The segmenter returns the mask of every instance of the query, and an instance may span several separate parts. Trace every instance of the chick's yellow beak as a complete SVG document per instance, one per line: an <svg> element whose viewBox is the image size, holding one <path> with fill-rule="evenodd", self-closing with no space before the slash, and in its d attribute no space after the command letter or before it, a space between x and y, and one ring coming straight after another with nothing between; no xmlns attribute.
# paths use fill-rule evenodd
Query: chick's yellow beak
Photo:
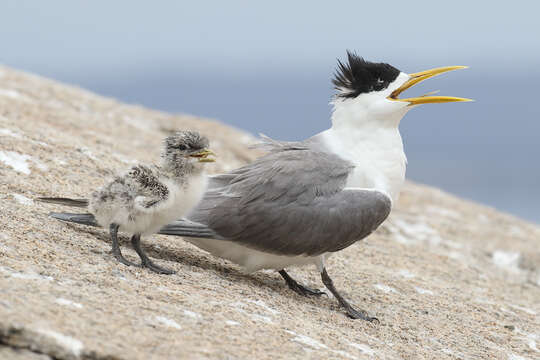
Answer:
<svg viewBox="0 0 540 360"><path fill-rule="evenodd" d="M212 151L208 149L204 149L199 152L190 155L188 156L198 158L199 162L215 162L215 159L207 157L210 155L212 155L216 156L216 154Z"/></svg>
<svg viewBox="0 0 540 360"><path fill-rule="evenodd" d="M468 68L465 66L450 66L444 67L436 68L415 73L409 75L409 79L402 85L391 93L391 94L387 99L394 101L407 102L411 105L416 105L430 103L462 102L473 101L473 100L465 98L446 96L430 96L430 93L417 97L406 98L402 99L398 98L401 93L411 87L427 79L445 72Z"/></svg>

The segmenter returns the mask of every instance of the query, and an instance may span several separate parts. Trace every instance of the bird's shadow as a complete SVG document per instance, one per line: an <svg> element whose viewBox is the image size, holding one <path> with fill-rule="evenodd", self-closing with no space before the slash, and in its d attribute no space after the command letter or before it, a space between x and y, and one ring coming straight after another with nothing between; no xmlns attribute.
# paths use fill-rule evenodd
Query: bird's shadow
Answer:
<svg viewBox="0 0 540 360"><path fill-rule="evenodd" d="M248 284L257 287L262 287L275 293L289 294L293 293L300 301L313 305L312 298L298 295L288 288L284 281L279 276L267 272L245 273L235 265L223 260L214 259L212 255L190 248L168 247L164 242L148 244L152 236L146 236L147 242L142 244L145 251L154 258L180 263L185 265L192 266L215 272L218 276L223 277L234 282ZM81 228L80 225L72 224L65 224L76 231L86 233L102 241L110 244L111 240L108 232L104 228L88 227ZM131 248L130 238L119 233L118 238L120 244ZM111 261L116 261L112 255L111 256ZM170 276L168 275L160 275L156 274L156 276Z"/></svg>

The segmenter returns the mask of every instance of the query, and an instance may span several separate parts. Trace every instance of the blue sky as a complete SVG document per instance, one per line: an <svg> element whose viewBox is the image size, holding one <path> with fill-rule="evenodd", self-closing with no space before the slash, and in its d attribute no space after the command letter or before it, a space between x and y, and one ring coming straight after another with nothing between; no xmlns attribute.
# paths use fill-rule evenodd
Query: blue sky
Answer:
<svg viewBox="0 0 540 360"><path fill-rule="evenodd" d="M80 86L121 100L173 112L184 112L213 117L256 134L260 132L280 139L303 139L328 127L332 90L330 79L338 57L343 57L346 49L353 49L369 60L388 62L408 73L444 65L469 65L471 69L447 74L411 90L410 95L440 89L442 94L474 98L475 103L428 105L412 110L402 122L401 128L409 161L408 177L496 207L540 223L540 160L540 112L536 103L537 85L540 81L540 26L538 20L540 1L488 2L456 1L448 2L422 1L338 1L334 2L298 1L249 2L111 1L96 0L91 2L57 1L40 2L6 0L0 7L0 63Z"/></svg>

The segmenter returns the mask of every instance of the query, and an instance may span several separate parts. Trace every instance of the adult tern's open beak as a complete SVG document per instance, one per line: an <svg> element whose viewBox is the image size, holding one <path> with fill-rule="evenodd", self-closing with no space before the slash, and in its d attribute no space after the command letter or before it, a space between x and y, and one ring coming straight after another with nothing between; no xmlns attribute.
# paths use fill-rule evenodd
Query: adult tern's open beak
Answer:
<svg viewBox="0 0 540 360"><path fill-rule="evenodd" d="M401 93L407 89L429 78L445 72L467 68L466 66L450 66L446 67L442 67L419 72L411 74L409 74L409 79L397 89L392 92L388 99L394 101L408 102L411 105L415 105L429 103L439 103L453 102L474 101L470 99L446 96L429 96L430 93L422 96L402 99L398 98Z"/></svg>

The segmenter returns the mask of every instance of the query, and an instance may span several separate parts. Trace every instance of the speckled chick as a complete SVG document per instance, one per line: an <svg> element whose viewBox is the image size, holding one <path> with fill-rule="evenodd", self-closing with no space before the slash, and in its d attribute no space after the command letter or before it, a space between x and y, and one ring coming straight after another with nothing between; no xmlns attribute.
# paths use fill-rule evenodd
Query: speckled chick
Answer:
<svg viewBox="0 0 540 360"><path fill-rule="evenodd" d="M108 227L113 223L119 225L120 231L136 234L151 234L157 231L164 225L185 215L200 199L206 188L206 178L203 169L205 162L209 160L207 147L208 143L207 139L195 132L183 131L166 138L160 166L135 165L125 173L117 177L111 182L96 191L91 195L88 208L101 226Z"/></svg>
<svg viewBox="0 0 540 360"><path fill-rule="evenodd" d="M127 265L134 265L122 256L115 234L119 231L131 233L133 246L141 258L142 266L159 273L172 273L172 271L155 265L146 255L140 246L140 236L156 233L162 226L186 215L201 199L206 189L207 179L204 170L204 164L215 161L208 157L214 153L207 149L208 142L207 138L194 131L179 131L165 139L161 162L159 166L136 165L123 174L93 193L89 200L88 211L95 216L97 222L102 226L110 229L113 240L113 253L118 260Z"/></svg>
<svg viewBox="0 0 540 360"><path fill-rule="evenodd" d="M37 200L72 206L87 207L89 214L83 216L93 217L98 224L110 230L112 241L112 251L117 260L126 265L142 266L158 273L170 274L174 272L154 264L141 248L140 241L141 236L155 233L163 226L186 215L201 199L207 187L207 178L204 171L204 164L215 161L209 155L215 155L208 147L208 139L194 131L179 131L165 139L160 165L136 165L123 174L118 176L92 194L89 200L61 198L41 198ZM118 230L132 234L131 243L141 259L141 265L136 264L124 258L121 252L117 237Z"/></svg>

